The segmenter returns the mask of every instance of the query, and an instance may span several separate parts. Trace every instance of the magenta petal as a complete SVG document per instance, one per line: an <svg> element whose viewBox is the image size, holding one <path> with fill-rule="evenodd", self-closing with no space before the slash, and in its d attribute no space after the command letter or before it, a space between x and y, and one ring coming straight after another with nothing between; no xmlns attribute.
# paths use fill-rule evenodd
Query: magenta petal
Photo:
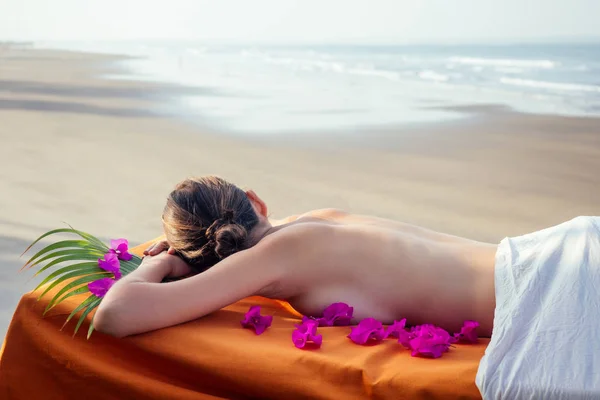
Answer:
<svg viewBox="0 0 600 400"><path fill-rule="evenodd" d="M310 319L306 319L303 323L296 325L296 330L292 334L292 340L294 344L297 348L304 348L307 342L312 342L318 347L320 347L322 343L322 335L317 335L316 332L318 325L316 321Z"/></svg>
<svg viewBox="0 0 600 400"><path fill-rule="evenodd" d="M477 335L476 328L479 327L479 323L476 321L466 320L468 321L464 321L463 326L461 329L460 333L455 333L454 336L455 341L470 343L474 343L478 341L478 337Z"/></svg>
<svg viewBox="0 0 600 400"><path fill-rule="evenodd" d="M413 338L410 332L408 332L405 330L398 332L399 336L398 337L398 342L403 346L407 348L410 348L410 340Z"/></svg>
<svg viewBox="0 0 600 400"><path fill-rule="evenodd" d="M445 350L443 345L432 344L427 340L419 337L411 340L411 346L412 350L411 354L413 357L418 356L434 358L439 358Z"/></svg>
<svg viewBox="0 0 600 400"><path fill-rule="evenodd" d="M92 294L96 296L101 298L105 296L109 289L114 285L115 281L113 278L103 278L89 283L88 288Z"/></svg>
<svg viewBox="0 0 600 400"><path fill-rule="evenodd" d="M385 338L385 331L381 322L372 318L365 318L355 327L353 327L351 332L348 336L352 341L358 344L366 344L369 340L380 341Z"/></svg>
<svg viewBox="0 0 600 400"><path fill-rule="evenodd" d="M121 278L120 263L117 255L113 253L109 252L104 255L104 259L98 259L98 266L102 269L108 272L112 272L117 280Z"/></svg>
<svg viewBox="0 0 600 400"><path fill-rule="evenodd" d="M267 328L267 326L263 324L259 323L259 324L254 325L254 330L256 335L260 335L260 334L264 333L264 332Z"/></svg>
<svg viewBox="0 0 600 400"><path fill-rule="evenodd" d="M394 323L387 328L386 333L386 337L392 337L399 338L400 336L401 331L405 331L406 319L406 318L403 319L398 321L394 321Z"/></svg>
<svg viewBox="0 0 600 400"><path fill-rule="evenodd" d="M359 344L364 344L368 341L370 332L367 330L362 329L357 327L353 327L350 334L347 337L351 339L354 343Z"/></svg>
<svg viewBox="0 0 600 400"><path fill-rule="evenodd" d="M133 258L132 254L128 252L128 241L125 239L115 239L111 241L111 247L110 252L117 254L118 258L125 261L129 261Z"/></svg>
<svg viewBox="0 0 600 400"><path fill-rule="evenodd" d="M124 245L126 251L128 248L128 240L123 238L119 239L114 239L110 241L110 245L111 249L118 251L120 247Z"/></svg>
<svg viewBox="0 0 600 400"><path fill-rule="evenodd" d="M408 340L408 347L412 350L411 355L414 356L418 356L436 358L440 357L444 352L448 351L449 346L453 341L448 332L443 329L430 324L426 324L414 327L413 326L408 334L408 339L405 335L401 335L403 341Z"/></svg>
<svg viewBox="0 0 600 400"><path fill-rule="evenodd" d="M244 319L241 321L241 324L244 328L253 329L257 335L261 334L271 325L273 317L271 316L260 316L260 306L251 306L249 310L245 315Z"/></svg>
<svg viewBox="0 0 600 400"><path fill-rule="evenodd" d="M273 316L267 315L269 316L262 316L260 320L261 327L262 326L264 326L264 330L265 329L271 326L273 320Z"/></svg>
<svg viewBox="0 0 600 400"><path fill-rule="evenodd" d="M320 335L312 335L310 336L310 340L314 343L319 347L322 345L322 335L318 334Z"/></svg>
<svg viewBox="0 0 600 400"><path fill-rule="evenodd" d="M251 306L249 310L245 315L243 320L241 322L242 326L246 328L250 328L254 326L255 321L256 323L255 318L260 317L260 306Z"/></svg>
<svg viewBox="0 0 600 400"><path fill-rule="evenodd" d="M345 326L350 325L353 314L353 307L351 307L345 303L339 302L338 303L334 303L327 307L323 312L323 321L320 321L320 326Z"/></svg>
<svg viewBox="0 0 600 400"><path fill-rule="evenodd" d="M295 346L295 347L300 348L300 349L304 347L307 341L307 335L308 334L297 331L292 332L292 340Z"/></svg>
<svg viewBox="0 0 600 400"><path fill-rule="evenodd" d="M126 261L128 261L132 259L133 255L128 252L128 245L125 243L121 243L117 248L117 254L119 259Z"/></svg>
<svg viewBox="0 0 600 400"><path fill-rule="evenodd" d="M119 258L124 261L129 261L133 258L133 254L130 253L126 251L120 254L119 253Z"/></svg>
<svg viewBox="0 0 600 400"><path fill-rule="evenodd" d="M260 316L261 307L257 305L253 306L251 306L249 310L245 315L245 320L255 317Z"/></svg>

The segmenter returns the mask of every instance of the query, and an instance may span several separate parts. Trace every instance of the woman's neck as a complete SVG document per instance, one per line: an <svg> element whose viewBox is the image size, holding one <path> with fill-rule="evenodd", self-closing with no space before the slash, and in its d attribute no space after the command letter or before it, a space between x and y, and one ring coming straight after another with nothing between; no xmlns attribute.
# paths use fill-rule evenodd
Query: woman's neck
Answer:
<svg viewBox="0 0 600 400"><path fill-rule="evenodd" d="M258 224L253 228L249 235L250 239L250 247L255 245L267 236L271 234L280 229L280 226L273 226L266 218L259 220Z"/></svg>

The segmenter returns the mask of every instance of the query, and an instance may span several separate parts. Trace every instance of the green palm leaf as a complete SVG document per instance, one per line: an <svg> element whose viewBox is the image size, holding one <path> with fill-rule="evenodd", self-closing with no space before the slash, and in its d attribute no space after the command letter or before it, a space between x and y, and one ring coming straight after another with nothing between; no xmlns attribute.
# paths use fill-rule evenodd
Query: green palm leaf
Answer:
<svg viewBox="0 0 600 400"><path fill-rule="evenodd" d="M59 249L71 248L72 249L80 249L85 248L85 245L90 242L79 240L64 240L52 244L45 247L39 251L32 257L31 257L23 267L24 269L31 263L38 258L49 253L54 250Z"/></svg>
<svg viewBox="0 0 600 400"><path fill-rule="evenodd" d="M46 265L38 270L34 276L36 276L50 268L61 263L68 261L95 261L96 267L98 264L98 256L86 255L88 254L80 255L75 254L61 257L50 262Z"/></svg>
<svg viewBox="0 0 600 400"><path fill-rule="evenodd" d="M88 287L89 286L85 285L73 290L64 296L59 303L63 301L72 296L73 296L90 292L89 291ZM50 309L51 309L48 304L43 313L44 316Z"/></svg>
<svg viewBox="0 0 600 400"><path fill-rule="evenodd" d="M72 231L87 240L94 244L104 251L108 251L108 246L103 243L102 241L90 234L74 229L71 225L67 224L71 229Z"/></svg>
<svg viewBox="0 0 600 400"><path fill-rule="evenodd" d="M70 290L77 287L76 291L77 290L81 289L80 285L84 285L98 279L111 276L111 273L103 272L99 272L83 276L66 285L56 294L54 296L50 301L46 308L44 313L45 313L55 306L59 304L67 298L69 293L67 293ZM89 291L87 285L81 287L88 291ZM66 292L68 295L63 296Z"/></svg>
<svg viewBox="0 0 600 400"><path fill-rule="evenodd" d="M94 324L95 314L94 314L91 319L90 324L88 330L87 337L88 341L90 337L95 328L94 329Z"/></svg>
<svg viewBox="0 0 600 400"><path fill-rule="evenodd" d="M96 263L90 262L82 263L70 265L57 270L44 279L34 290L35 291L39 290L43 285L51 281L53 281L44 291L38 298L38 301L45 294L54 287L67 279L79 276L96 272L107 272L100 269ZM59 278L55 278L62 274L65 274Z"/></svg>
<svg viewBox="0 0 600 400"><path fill-rule="evenodd" d="M95 297L97 296L91 295L90 296L76 307L69 315L61 328L61 331L75 315L84 308L91 304L91 303L99 298Z"/></svg>
<svg viewBox="0 0 600 400"><path fill-rule="evenodd" d="M136 269L137 269L141 262L141 260L138 256L139 261L134 261L133 257L132 260L128 261L121 261L121 268L123 271L123 275L127 275L128 273L132 272Z"/></svg>
<svg viewBox="0 0 600 400"><path fill-rule="evenodd" d="M113 276L113 274L100 268L98 264L98 259L103 257L109 251L109 247L92 235L70 227L52 230L40 236L25 250L24 254L43 239L55 234L73 234L81 238L74 240L62 240L49 244L34 254L21 269L27 269L36 268L35 277L46 271L50 271L49 275L44 278L33 291L44 289L37 299L38 301L53 289L61 285L60 290L54 293L43 313L44 315L50 310L67 299L73 296L89 293L88 284L95 280ZM70 312L61 330L79 313L81 313L73 333L76 334L87 316L98 307L103 299L90 294ZM119 260L122 276L132 273L141 263L142 259L134 254L130 261ZM87 335L88 340L94 330L92 317Z"/></svg>
<svg viewBox="0 0 600 400"><path fill-rule="evenodd" d="M78 235L89 242L93 242L97 246L100 251L108 251L108 247L104 244L98 239L84 232L76 230L72 228L63 228L61 229L57 229L47 232L39 237L31 244L26 248L22 255L28 251L36 244L41 240L51 235L61 233L73 233Z"/></svg>
<svg viewBox="0 0 600 400"><path fill-rule="evenodd" d="M69 255L81 255L83 256L88 255L92 255L98 258L102 258L105 253L100 252L94 249L84 248L80 249L72 248L68 248L70 249L56 251L36 260L36 261L30 264L28 268L31 268L45 261L62 256Z"/></svg>
<svg viewBox="0 0 600 400"><path fill-rule="evenodd" d="M87 315L99 305L101 301L101 298L96 298L98 299L90 303L80 317L78 322L76 325L73 336L77 333L81 325L85 319ZM90 321L90 326L93 327L93 321L94 320ZM91 334L89 331L88 333L88 339ZM91 296L94 297L96 296Z"/></svg>

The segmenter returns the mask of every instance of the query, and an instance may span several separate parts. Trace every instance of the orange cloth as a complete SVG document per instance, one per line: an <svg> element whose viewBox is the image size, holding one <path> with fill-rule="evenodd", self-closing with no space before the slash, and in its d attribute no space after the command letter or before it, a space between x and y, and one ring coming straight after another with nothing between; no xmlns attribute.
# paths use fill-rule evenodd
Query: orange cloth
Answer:
<svg viewBox="0 0 600 400"><path fill-rule="evenodd" d="M42 318L42 312L50 297L46 297L38 302L31 292L22 297L12 320L0 358L0 399L143 399L203 399L226 398L292 399L310 398L331 399L360 399L365 398L388 399L481 399L474 382L477 368L488 342L484 339L478 345L458 345L438 360L414 358L393 339L371 346L355 345L347 337L350 327L318 328L324 339L322 348L317 350L298 350L293 345L290 337L298 318L288 305L262 298L248 298L203 318L170 328L118 340L95 331L89 342L85 337L88 327L84 324L75 338L71 338L75 317L64 330L59 331L66 317L83 297L73 296ZM263 314L274 315L272 326L260 337L239 325L244 314L253 303L261 305ZM133 251L138 254L144 249L144 244Z"/></svg>

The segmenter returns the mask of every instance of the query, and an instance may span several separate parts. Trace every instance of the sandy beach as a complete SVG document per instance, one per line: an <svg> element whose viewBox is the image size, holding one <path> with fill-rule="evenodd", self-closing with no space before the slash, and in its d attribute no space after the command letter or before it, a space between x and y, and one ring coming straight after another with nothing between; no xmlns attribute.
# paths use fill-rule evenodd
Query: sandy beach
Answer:
<svg viewBox="0 0 600 400"><path fill-rule="evenodd" d="M172 97L201 90L157 83L102 79L102 74L115 73L114 57L70 52L0 48L0 339L4 335L19 297L32 287L31 273L17 273L24 260L18 257L30 242L47 230L63 226L63 221L103 239L125 237L134 245L161 235L160 215L166 196L176 182L193 175L217 174L241 186L254 189L268 204L274 218L329 207L392 218L450 233L491 242L541 229L580 215L600 215L600 119L517 114L500 107L463 107L455 111L473 115L465 121L422 126L381 128L342 135L309 134L265 139L220 135L165 111Z"/></svg>

